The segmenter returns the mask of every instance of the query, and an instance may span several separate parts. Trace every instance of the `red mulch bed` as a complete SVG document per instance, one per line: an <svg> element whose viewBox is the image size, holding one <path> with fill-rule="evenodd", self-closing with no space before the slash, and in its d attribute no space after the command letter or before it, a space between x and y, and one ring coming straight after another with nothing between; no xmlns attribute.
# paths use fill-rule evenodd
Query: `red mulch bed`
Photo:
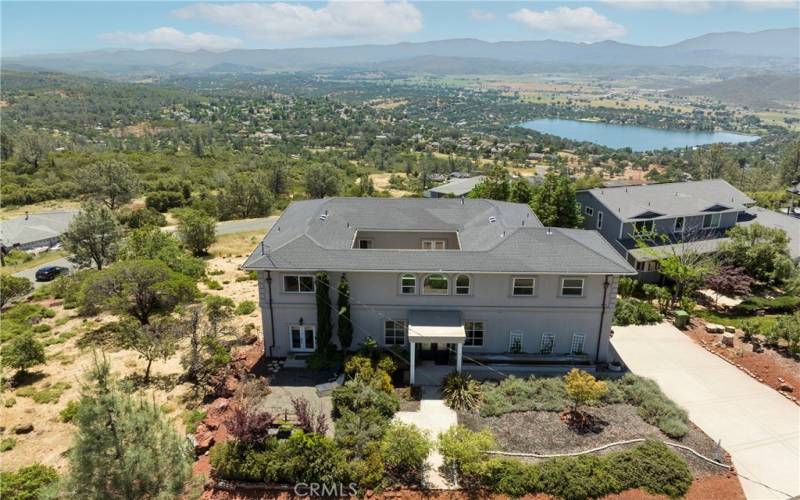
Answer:
<svg viewBox="0 0 800 500"><path fill-rule="evenodd" d="M694 318L685 333L697 343L732 362L738 367L742 369L761 382L777 390L784 384L788 384L794 391L785 391L790 396L796 399L800 394L800 361L795 357L780 352L765 346L761 353L753 352L753 345L742 340L742 332L737 330L733 348L722 345L722 334L714 334L706 332L704 320Z"/></svg>

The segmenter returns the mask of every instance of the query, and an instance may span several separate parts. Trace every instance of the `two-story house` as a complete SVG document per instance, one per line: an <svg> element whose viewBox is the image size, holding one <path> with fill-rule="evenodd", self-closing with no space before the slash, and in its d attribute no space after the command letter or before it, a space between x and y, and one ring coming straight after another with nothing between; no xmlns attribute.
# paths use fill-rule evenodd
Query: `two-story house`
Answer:
<svg viewBox="0 0 800 500"><path fill-rule="evenodd" d="M655 281L660 279L657 261L659 257L688 250L701 253L713 253L727 240L726 233L732 226L757 223L770 227L779 227L787 232L794 248L800 245L800 221L785 215L754 206L755 201L722 179L711 180L597 188L579 191L577 197L584 220L584 228L598 230L612 245L639 273L640 280ZM649 248L641 248L642 241Z"/></svg>
<svg viewBox="0 0 800 500"><path fill-rule="evenodd" d="M273 358L294 355L316 349L316 271L327 271L331 280L327 298L335 314L339 279L346 273L350 288L351 319L354 332L354 347L368 336L384 347L400 346L409 350L412 384L416 359L429 359L462 367L462 361L496 353L581 356L589 362L606 362L618 277L636 272L596 231L544 227L527 205L476 199L419 199L333 198L291 203L242 267L257 271L267 354Z"/></svg>

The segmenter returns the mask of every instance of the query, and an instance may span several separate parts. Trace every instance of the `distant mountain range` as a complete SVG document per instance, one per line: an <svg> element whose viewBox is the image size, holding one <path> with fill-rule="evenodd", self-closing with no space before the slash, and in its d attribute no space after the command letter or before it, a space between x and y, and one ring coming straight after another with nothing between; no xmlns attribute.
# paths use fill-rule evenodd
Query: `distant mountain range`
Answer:
<svg viewBox="0 0 800 500"><path fill-rule="evenodd" d="M783 107L789 104L797 104L800 100L800 76L796 74L791 75L783 74L763 74L759 75L728 79L723 81L693 86L669 91L669 94L687 96L702 96L728 103L745 105L755 107Z"/></svg>
<svg viewBox="0 0 800 500"><path fill-rule="evenodd" d="M242 49L219 52L199 51L187 52L158 49L138 50L124 49L5 58L1 61L5 67L20 69L41 69L61 72L122 75L151 72L166 74L204 73L208 72L245 73L269 71L318 70L342 68L423 72L428 67L434 73L442 73L445 67L453 73L486 72L482 68L491 68L491 72L514 73L535 70L538 64L545 64L554 71L558 66L601 65L662 67L669 66L699 66L712 68L735 67L800 72L800 29L791 28L750 33L733 32L708 34L667 46L642 46L606 41L588 44L556 41L487 42L474 39L455 39L427 42L316 48L270 49Z"/></svg>

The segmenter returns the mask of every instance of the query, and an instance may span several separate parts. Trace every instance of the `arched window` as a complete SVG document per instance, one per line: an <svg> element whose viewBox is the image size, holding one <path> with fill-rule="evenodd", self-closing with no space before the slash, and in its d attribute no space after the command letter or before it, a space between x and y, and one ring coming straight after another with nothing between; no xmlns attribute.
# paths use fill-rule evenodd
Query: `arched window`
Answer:
<svg viewBox="0 0 800 500"><path fill-rule="evenodd" d="M447 295L449 289L447 276L440 274L431 274L426 276L423 282L423 288L422 293L426 295Z"/></svg>
<svg viewBox="0 0 800 500"><path fill-rule="evenodd" d="M403 274L401 277L401 285L400 283L401 294L416 294L416 276L412 274Z"/></svg>
<svg viewBox="0 0 800 500"><path fill-rule="evenodd" d="M456 277L455 282L455 295L469 295L471 282L469 276L461 274Z"/></svg>

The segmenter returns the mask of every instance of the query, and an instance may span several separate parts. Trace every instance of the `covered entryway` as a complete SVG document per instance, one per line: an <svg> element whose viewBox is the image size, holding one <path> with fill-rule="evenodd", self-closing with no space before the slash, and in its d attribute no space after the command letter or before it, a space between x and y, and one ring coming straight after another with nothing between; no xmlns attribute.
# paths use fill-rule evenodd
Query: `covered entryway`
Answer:
<svg viewBox="0 0 800 500"><path fill-rule="evenodd" d="M460 311L444 311L426 310L424 311L410 311L408 321L408 337L410 345L410 384L415 385L416 351L416 344L420 343L429 344L449 350L448 344L456 344L456 370L460 373L462 366L462 349L466 336Z"/></svg>

